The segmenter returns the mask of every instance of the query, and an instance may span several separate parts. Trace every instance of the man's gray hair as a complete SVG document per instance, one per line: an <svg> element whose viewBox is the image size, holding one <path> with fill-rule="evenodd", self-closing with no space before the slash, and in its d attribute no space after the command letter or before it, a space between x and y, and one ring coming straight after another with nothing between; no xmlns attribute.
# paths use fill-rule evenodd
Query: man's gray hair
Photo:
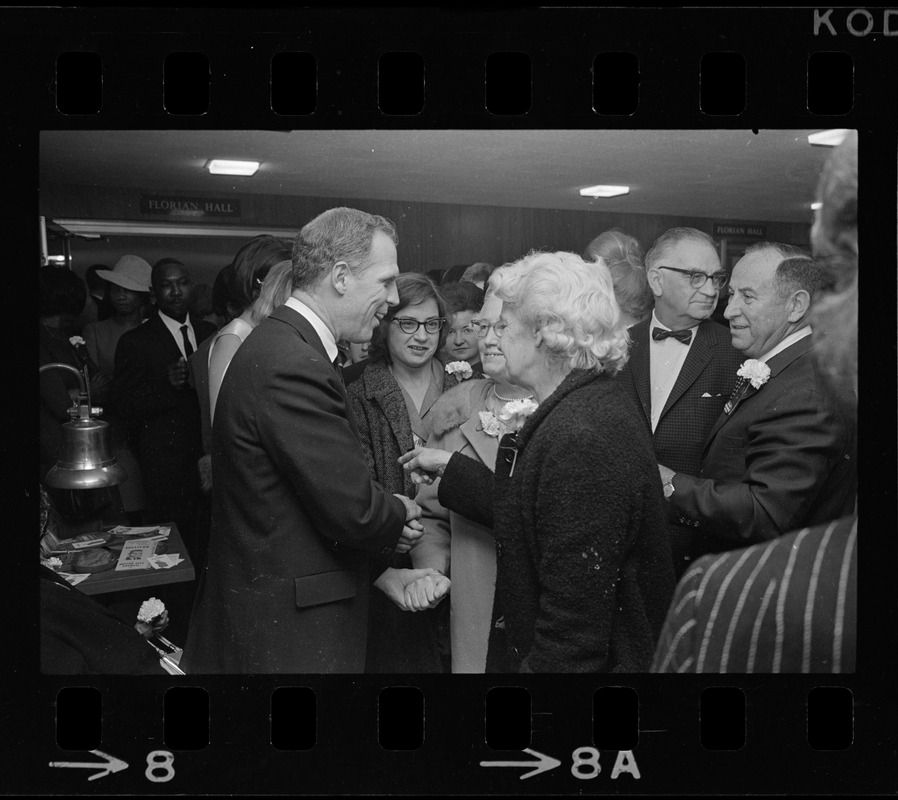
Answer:
<svg viewBox="0 0 898 800"><path fill-rule="evenodd" d="M693 241L704 242L717 253L717 244L710 235L700 230L690 227L674 227L661 234L655 241L645 256L644 262L646 270L653 269L657 263L667 256L671 249L683 241Z"/></svg>
<svg viewBox="0 0 898 800"><path fill-rule="evenodd" d="M336 207L323 212L304 226L294 240L292 254L293 289L307 289L317 284L336 262L345 261L353 272L360 272L366 265L375 233L382 232L390 238L394 245L398 245L398 238L394 224L384 217L345 207Z"/></svg>
<svg viewBox="0 0 898 800"><path fill-rule="evenodd" d="M759 253L771 251L781 258L775 273L774 286L779 296L783 298L798 290L804 290L813 299L823 285L825 275L819 264L806 251L794 245L767 241L757 243L746 249L743 257Z"/></svg>

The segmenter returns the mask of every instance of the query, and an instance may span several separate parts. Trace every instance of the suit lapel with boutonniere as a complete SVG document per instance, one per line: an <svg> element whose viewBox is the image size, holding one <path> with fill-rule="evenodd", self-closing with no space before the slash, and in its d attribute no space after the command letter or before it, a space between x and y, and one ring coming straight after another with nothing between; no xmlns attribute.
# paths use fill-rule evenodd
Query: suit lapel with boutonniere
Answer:
<svg viewBox="0 0 898 800"><path fill-rule="evenodd" d="M744 403L755 395L763 391L763 385L772 380L797 358L807 352L812 346L811 336L807 336L774 356L767 363L752 359L747 360L738 370L736 385L720 416L708 436L705 450L717 434L735 415L736 410Z"/></svg>

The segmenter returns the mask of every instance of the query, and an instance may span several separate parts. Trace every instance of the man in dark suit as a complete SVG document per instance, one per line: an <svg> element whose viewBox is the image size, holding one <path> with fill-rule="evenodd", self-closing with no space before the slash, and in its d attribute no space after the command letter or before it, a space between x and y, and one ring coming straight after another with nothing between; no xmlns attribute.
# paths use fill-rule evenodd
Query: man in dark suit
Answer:
<svg viewBox="0 0 898 800"><path fill-rule="evenodd" d="M199 481L196 463L202 453L200 410L196 394L187 384L187 359L216 329L212 323L191 318L188 313L192 297L193 283L186 266L175 259L166 258L157 262L152 269L151 282L157 309L144 323L123 335L116 348L112 395L114 411L127 423L135 441L147 501L146 522L176 522L192 558L202 559L203 545L194 539L196 507Z"/></svg>
<svg viewBox="0 0 898 800"><path fill-rule="evenodd" d="M699 559L680 581L657 646L652 671L657 672L749 673L754 672L853 672L856 664L857 568L857 513L777 538L770 542ZM815 254L825 257L821 262L829 289L814 304L812 320L815 358L851 417L855 415L857 379L857 133L851 132L826 163L817 192L821 205L811 233Z"/></svg>
<svg viewBox="0 0 898 800"><path fill-rule="evenodd" d="M732 389L735 372L740 362L739 353L731 347L729 331L710 319L727 276L721 267L714 241L704 232L691 228L673 228L661 235L646 255L645 262L649 284L655 297L655 309L650 317L630 328L631 344L630 359L619 376L652 432L654 452L659 463L688 474L699 474L703 446ZM703 533L674 520L669 523L675 572L679 578L695 556L707 551Z"/></svg>
<svg viewBox="0 0 898 800"><path fill-rule="evenodd" d="M701 470L692 476L663 465L659 466L669 504L669 517L713 536L708 552L717 552L772 539L803 526L832 520L853 511L856 483L855 424L844 405L836 402L813 355L809 319L813 301L824 281L822 267L805 254L795 258L795 248L769 242L751 246L732 270L726 316L730 323L733 345L748 359L739 370L741 378L710 434L704 450Z"/></svg>
<svg viewBox="0 0 898 800"><path fill-rule="evenodd" d="M307 223L295 240L293 250L293 293L288 302L253 329L230 363L219 394L212 432L213 506L209 559L195 603L183 660L189 673L300 673L363 672L366 657L369 553L407 552L422 532L419 507L410 499L390 494L370 478L339 368L335 364L338 340L367 341L390 307L398 304L396 232L389 220L352 209L334 208ZM406 570L415 579L424 571Z"/></svg>

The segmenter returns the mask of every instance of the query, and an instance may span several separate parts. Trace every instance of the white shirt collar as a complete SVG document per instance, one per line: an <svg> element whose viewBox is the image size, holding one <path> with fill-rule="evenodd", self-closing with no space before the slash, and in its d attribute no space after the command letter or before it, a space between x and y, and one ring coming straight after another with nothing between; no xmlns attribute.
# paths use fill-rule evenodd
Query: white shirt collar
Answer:
<svg viewBox="0 0 898 800"><path fill-rule="evenodd" d="M795 331L787 336L778 344L768 352L761 356L758 360L766 363L771 358L805 337L811 335L813 329L808 325L805 326Z"/></svg>
<svg viewBox="0 0 898 800"><path fill-rule="evenodd" d="M159 316L171 332L180 336L180 330L183 325L187 325L190 332L193 332L189 314L185 318L185 319L182 323L158 310Z"/></svg>
<svg viewBox="0 0 898 800"><path fill-rule="evenodd" d="M328 358L333 362L339 352L337 347L335 338L332 332L318 315L307 305L293 296L286 300L286 305L301 314L312 326L324 345Z"/></svg>

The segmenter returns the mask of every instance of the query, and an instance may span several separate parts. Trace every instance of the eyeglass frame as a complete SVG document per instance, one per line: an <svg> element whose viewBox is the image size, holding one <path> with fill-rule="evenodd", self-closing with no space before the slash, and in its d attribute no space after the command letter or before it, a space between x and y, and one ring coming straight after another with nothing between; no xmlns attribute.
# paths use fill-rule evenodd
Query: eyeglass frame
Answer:
<svg viewBox="0 0 898 800"><path fill-rule="evenodd" d="M502 338L506 329L510 323L498 321L494 323L490 323L479 320L472 320L470 323L474 330L475 336L479 339L485 338L488 334L491 328L498 338Z"/></svg>
<svg viewBox="0 0 898 800"><path fill-rule="evenodd" d="M697 270L687 270L661 265L654 268L678 272L689 276L690 286L695 289L699 289L705 286L708 280L711 280L715 289L720 290L724 288L728 282L730 276L725 271L721 271L710 274ZM700 284L695 281L700 275L702 279Z"/></svg>
<svg viewBox="0 0 898 800"><path fill-rule="evenodd" d="M389 321L397 322L401 331L408 335L416 335L418 331L423 325L427 334L434 334L439 333L443 326L448 320L444 317L440 317L432 318L422 321L411 318L403 317L394 317ZM406 330L402 323L415 323L415 330ZM427 326L435 322L439 323L435 330L428 330Z"/></svg>

